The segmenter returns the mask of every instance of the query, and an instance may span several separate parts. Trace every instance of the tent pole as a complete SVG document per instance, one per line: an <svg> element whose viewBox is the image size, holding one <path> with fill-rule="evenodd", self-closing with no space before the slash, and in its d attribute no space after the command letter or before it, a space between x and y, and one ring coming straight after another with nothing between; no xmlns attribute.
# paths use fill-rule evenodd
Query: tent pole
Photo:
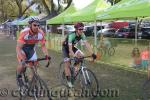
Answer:
<svg viewBox="0 0 150 100"><path fill-rule="evenodd" d="M135 47L137 47L137 41L138 35L137 31L138 25L138 18L136 18L136 22L135 29Z"/></svg>
<svg viewBox="0 0 150 100"><path fill-rule="evenodd" d="M64 37L64 33L65 29L64 30L65 26L64 28L64 22L62 25L62 37Z"/></svg>
<svg viewBox="0 0 150 100"><path fill-rule="evenodd" d="M98 47L97 46L97 23L95 19L94 30L94 47ZM96 48L95 49L94 51L96 52Z"/></svg>
<svg viewBox="0 0 150 100"><path fill-rule="evenodd" d="M45 31L47 34L47 22L46 20Z"/></svg>

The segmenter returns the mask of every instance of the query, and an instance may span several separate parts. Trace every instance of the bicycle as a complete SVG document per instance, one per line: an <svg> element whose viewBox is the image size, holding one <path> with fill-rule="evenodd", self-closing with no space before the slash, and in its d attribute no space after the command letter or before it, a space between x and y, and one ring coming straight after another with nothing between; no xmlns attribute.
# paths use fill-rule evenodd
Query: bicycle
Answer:
<svg viewBox="0 0 150 100"><path fill-rule="evenodd" d="M78 70L75 75L75 71L74 64L76 62L75 59L76 58L70 58L70 64L71 62L69 69L70 67L71 77L71 81L74 86L75 82L80 86L79 88L83 90L90 90L90 92L96 92L99 88L98 80L97 79L94 73L89 69L85 66L85 58L88 58L92 56L87 56L85 57L78 58L79 61L78 61L80 65L79 66ZM59 78L62 84L66 86L67 86L67 80L65 75L64 66L65 68L64 63L64 62L63 60L60 64L59 71ZM76 82L79 81L79 84Z"/></svg>
<svg viewBox="0 0 150 100"><path fill-rule="evenodd" d="M52 100L50 96L50 92L47 85L40 77L37 71L38 63L39 61L46 60L45 58L39 58L35 61L25 61L26 65L25 63L25 66L23 70L22 77L22 84L23 85L19 86L19 99L22 100L30 100L30 98L33 98L33 100ZM50 63L50 58L51 60L50 56L48 59L48 63L47 63L46 67L48 67ZM31 74L32 74L32 78L28 75ZM29 70L29 66L31 70L30 72ZM29 72L31 73L28 73Z"/></svg>
<svg viewBox="0 0 150 100"><path fill-rule="evenodd" d="M99 53L103 56L110 55L108 56L113 56L115 54L115 50L114 47L104 48L106 47L98 47L97 49Z"/></svg>

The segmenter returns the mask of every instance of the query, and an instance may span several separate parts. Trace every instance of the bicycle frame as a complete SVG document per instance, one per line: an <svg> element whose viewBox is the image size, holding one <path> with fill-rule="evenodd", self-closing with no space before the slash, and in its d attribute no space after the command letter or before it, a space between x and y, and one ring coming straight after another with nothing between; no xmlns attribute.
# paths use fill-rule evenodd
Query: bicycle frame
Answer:
<svg viewBox="0 0 150 100"><path fill-rule="evenodd" d="M40 76L37 71L38 65L39 64L35 62L37 61L25 61L26 63L23 73L25 80L26 86L25 86L27 90L26 93L28 93L32 92L32 89L34 94L33 95L35 99L37 99L36 90L37 92L36 88L36 85L38 81L41 87L42 83L42 82L38 80L41 80ZM26 80L28 79L28 74L27 76L26 69L28 68L32 70L30 71L32 75L30 81ZM39 58L38 57L37 62L43 60L47 60L44 58ZM49 56L48 60L49 60L47 65L45 66L48 67L49 66L50 60L51 59ZM46 85L46 88L48 91L47 87ZM30 94L26 94L24 95L28 95ZM29 64L33 63L32 64L32 65ZM49 94L48 96L50 97ZM43 84L45 84L44 82Z"/></svg>
<svg viewBox="0 0 150 100"><path fill-rule="evenodd" d="M90 78L87 71L84 69L88 68L84 65L84 61L83 58L80 62L80 65L79 70L76 75L75 77L77 77L80 72L83 74L84 80L86 84L88 84L87 79L87 77L89 81L90 79ZM71 70L74 66L74 65L70 65L72 66Z"/></svg>

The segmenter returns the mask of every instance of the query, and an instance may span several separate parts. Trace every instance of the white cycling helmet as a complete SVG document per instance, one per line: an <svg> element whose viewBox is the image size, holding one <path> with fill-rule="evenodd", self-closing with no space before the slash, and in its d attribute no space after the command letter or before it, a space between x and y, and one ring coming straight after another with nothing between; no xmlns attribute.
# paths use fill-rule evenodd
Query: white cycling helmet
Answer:
<svg viewBox="0 0 150 100"><path fill-rule="evenodd" d="M39 21L40 21L38 17L34 16L30 17L30 19L28 21L29 25L30 24L33 22L39 23Z"/></svg>

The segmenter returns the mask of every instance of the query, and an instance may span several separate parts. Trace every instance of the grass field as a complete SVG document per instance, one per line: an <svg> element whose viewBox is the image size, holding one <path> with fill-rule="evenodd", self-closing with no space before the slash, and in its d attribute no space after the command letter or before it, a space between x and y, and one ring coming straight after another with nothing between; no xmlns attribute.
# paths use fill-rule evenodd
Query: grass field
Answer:
<svg viewBox="0 0 150 100"><path fill-rule="evenodd" d="M118 93L117 97L102 95L101 96L96 98L96 100L142 100L141 89L141 87L144 81L147 77L145 74L137 73L135 72L122 69L114 65L109 65L100 63L96 63L86 62L88 66L96 75L98 79L100 87L103 90L107 89L112 90L114 89L118 91ZM0 83L0 89L5 88L9 90L16 89L15 73L16 65L17 65L16 54L15 50L16 42L15 40L11 40L6 38L2 39L1 40L1 35L0 37ZM58 70L59 64L62 60L62 54L59 52L54 51L56 50L49 50L49 53L52 58L52 66L49 68L48 69L44 67L41 68L40 73L43 73L42 78L47 81L47 83L52 90L59 88L61 88L57 86L60 85L60 82L58 78L57 79L58 74ZM0 97L0 100L18 100L18 98L16 97L12 97L10 93L9 94L7 97ZM91 100L87 98L76 98L78 99L71 98L67 99L70 100ZM39 55L42 56L42 53ZM53 100L57 100L59 99L55 99Z"/></svg>
<svg viewBox="0 0 150 100"><path fill-rule="evenodd" d="M102 62L111 64L119 66L125 69L129 69L135 71L142 71L142 73L143 73L147 72L141 68L137 70L137 69L132 68L132 62L133 60L131 56L131 53L134 47L138 47L140 50L141 51L147 47L149 43L149 40L138 40L137 44L139 45L135 46L135 42L134 39L123 39L109 38L110 43L111 41L112 47L113 45L115 49L115 53L114 56L110 56L106 54L105 56L100 57L100 61L99 59L98 62ZM60 34L51 34L50 37L49 42L47 44L48 48L56 51L61 52L61 43L63 40ZM93 37L87 37L87 39L91 44L95 44L94 43ZM84 47L83 50L84 51L85 51Z"/></svg>

